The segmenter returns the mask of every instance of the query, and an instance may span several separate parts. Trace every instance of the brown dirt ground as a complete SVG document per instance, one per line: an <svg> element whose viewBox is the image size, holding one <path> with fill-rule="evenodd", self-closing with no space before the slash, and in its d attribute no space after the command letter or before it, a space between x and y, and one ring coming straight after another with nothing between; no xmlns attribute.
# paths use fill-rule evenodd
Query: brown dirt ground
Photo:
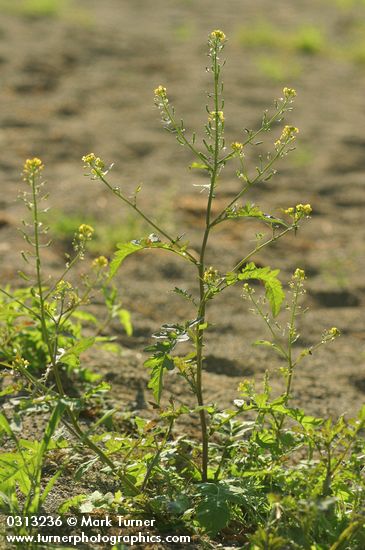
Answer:
<svg viewBox="0 0 365 550"><path fill-rule="evenodd" d="M202 128L206 114L204 107L210 77L206 72L205 39L212 28L222 28L229 37L225 77L227 143L241 138L243 127L256 127L264 110L287 84L298 89L296 108L289 120L300 128L298 151L281 164L278 176L251 191L248 198L270 212L280 214L280 208L301 202L311 202L315 214L297 235L280 242L256 258L256 262L281 268L283 282L298 265L308 272L307 301L311 309L300 322L304 345L315 343L325 327L338 326L342 338L302 363L293 391L296 403L313 414L354 414L364 401L365 383L364 360L365 321L363 311L365 295L364 215L365 199L365 66L352 61L345 53L353 29L364 20L365 8L339 10L333 2L304 0L280 2L237 0L227 2L182 0L142 2L88 0L77 2L77 12L71 9L53 18L29 18L3 13L0 22L0 145L1 225L0 229L1 281L17 285L17 270L24 265L18 253L24 245L16 230L24 211L16 199L21 184L19 174L24 159L35 155L44 159L52 207L66 214L79 212L96 217L102 223L124 221L127 212L98 184L84 179L80 157L91 150L115 165L112 181L130 191L143 181L142 203L153 215L162 216L174 234L185 232L193 249L199 245L204 197L194 185L202 180L186 168L192 158L161 127L151 92L160 83L168 85L170 97L189 128ZM162 323L182 320L193 315L187 303L168 292L175 286L195 288L191 270L168 255L148 252L128 259L118 278L126 306L132 313L135 330L133 338L119 337L126 349L122 358L89 355L85 359L113 382L112 399L122 410L134 400L133 392L147 383L142 350ZM205 390L206 399L227 406L235 399L237 386L244 376L261 379L265 369L270 368L274 388L279 388L278 363L270 353L250 345L255 339L265 337L259 321L250 314L237 289L230 289L209 306L209 317L214 326L208 333ZM270 55L270 51L241 46L239 35L242 29L265 19L282 33L291 33L299 23L321 27L330 46L314 55L279 52L278 57L288 65L288 78L274 81L258 69L258 56ZM208 252L208 261L227 271L248 250L257 227L242 222L217 230ZM237 188L237 182L229 171L222 180L217 199L223 203ZM63 249L57 245L45 254L51 274L63 264ZM167 383L178 401L186 400L186 388L172 376ZM290 73L290 63L300 63L300 74Z"/></svg>

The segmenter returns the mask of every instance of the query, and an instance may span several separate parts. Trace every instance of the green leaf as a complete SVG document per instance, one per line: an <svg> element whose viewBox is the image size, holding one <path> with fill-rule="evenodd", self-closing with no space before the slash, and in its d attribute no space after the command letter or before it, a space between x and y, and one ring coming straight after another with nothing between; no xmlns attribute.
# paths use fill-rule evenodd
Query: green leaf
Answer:
<svg viewBox="0 0 365 550"><path fill-rule="evenodd" d="M195 305L197 305L195 300L193 296L185 289L182 289L178 287L175 287L172 292L173 292L181 296L189 301Z"/></svg>
<svg viewBox="0 0 365 550"><path fill-rule="evenodd" d="M6 433L6 435L10 436L11 438L13 435L13 433L6 417L2 414L0 414L0 429Z"/></svg>
<svg viewBox="0 0 365 550"><path fill-rule="evenodd" d="M61 362L68 362L67 360L72 357L76 357L78 358L82 352L86 351L88 349L93 345L95 341L95 337L88 337L90 338L85 338L81 339L78 343L71 347L66 350L60 358Z"/></svg>
<svg viewBox="0 0 365 550"><path fill-rule="evenodd" d="M246 205L240 207L234 206L226 210L226 217L229 219L234 219L243 217L254 218L258 219L270 225L275 226L280 226L287 229L288 225L284 221L284 220L263 212L256 206L254 204L246 203Z"/></svg>
<svg viewBox="0 0 365 550"><path fill-rule="evenodd" d="M279 355L285 358L286 358L286 355L284 354L282 349L276 344L267 340L258 340L254 342L253 345L259 346L263 346L270 347L276 350Z"/></svg>
<svg viewBox="0 0 365 550"><path fill-rule="evenodd" d="M194 169L209 170L209 167L205 164L200 163L196 162L193 162L189 167L190 169Z"/></svg>
<svg viewBox="0 0 365 550"><path fill-rule="evenodd" d="M134 242L130 242L122 244L124 243L117 244L118 251L114 255L114 257L110 265L110 278L114 277L116 273L120 267L125 258L134 253L144 248L143 244L139 244Z"/></svg>
<svg viewBox="0 0 365 550"><path fill-rule="evenodd" d="M151 234L148 237L138 241L133 241L126 243L120 243L116 245L118 249L110 265L109 278L113 278L120 267L125 258L134 253L144 249L158 248L167 250L179 255L185 259L188 259L184 251L187 245L182 246L180 242L180 247L175 247L173 243L165 243L161 241L157 235Z"/></svg>
<svg viewBox="0 0 365 550"><path fill-rule="evenodd" d="M169 355L165 354L164 355L156 356L149 359L144 363L147 367L151 368L150 379L148 386L152 391L155 399L158 404L160 403L163 386L163 379L164 369L171 370L174 368L174 363L172 359Z"/></svg>
<svg viewBox="0 0 365 550"><path fill-rule="evenodd" d="M196 518L198 522L206 531L209 535L213 536L226 526L230 518L230 510L226 501L215 498L206 498L198 506L196 510Z"/></svg>
<svg viewBox="0 0 365 550"><path fill-rule="evenodd" d="M119 309L118 314L119 320L125 331L128 336L131 336L133 333L133 328L132 326L130 313L128 310L124 309Z"/></svg>
<svg viewBox="0 0 365 550"><path fill-rule="evenodd" d="M252 261L244 268L242 272L238 274L238 280L258 279L264 282L266 292L266 296L270 303L273 316L277 316L280 311L282 303L285 297L280 280L276 277L281 270L273 270L269 267L259 268Z"/></svg>
<svg viewBox="0 0 365 550"><path fill-rule="evenodd" d="M85 311L77 310L72 313L72 317L74 317L83 321L88 321L96 325L98 324L98 321L96 317L90 313Z"/></svg>
<svg viewBox="0 0 365 550"><path fill-rule="evenodd" d="M87 497L87 495L85 494L81 494L74 496L67 500L59 507L58 511L60 514L64 514L69 512L72 509L78 510L79 508L79 504L84 501Z"/></svg>

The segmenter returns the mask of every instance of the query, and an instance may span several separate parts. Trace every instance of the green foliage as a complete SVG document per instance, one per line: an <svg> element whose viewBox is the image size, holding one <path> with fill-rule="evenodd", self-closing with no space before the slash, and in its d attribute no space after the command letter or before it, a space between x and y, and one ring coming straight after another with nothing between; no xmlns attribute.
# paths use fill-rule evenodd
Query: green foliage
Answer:
<svg viewBox="0 0 365 550"><path fill-rule="evenodd" d="M54 239L62 242L68 247L70 247L75 234L75 228L79 227L83 222L98 228L93 238L88 247L91 253L96 254L102 254L108 256L114 252L117 243L131 240L139 234L143 235L146 230L145 225L141 222L135 216L127 215L118 223L105 223L102 218L99 219L91 215L86 216L81 213L76 212L68 214L56 211L52 211L52 216L45 214L45 224L51 224L50 231L51 235Z"/></svg>
<svg viewBox="0 0 365 550"><path fill-rule="evenodd" d="M320 419L292 405L292 390L300 363L340 335L336 326L325 330L317 342L296 347L299 341L298 318L301 314L306 273L298 267L286 286L278 279L279 268L258 267L253 259L259 252L291 232L295 234L312 210L308 203L285 208L281 217L266 213L258 206L245 199L254 185L262 186L277 174L274 165L293 150L298 129L288 124L280 129L268 153L255 159L256 170L251 170L246 160L262 135L269 134L291 109L296 91L285 87L272 112L265 111L258 129L247 129L245 139L226 145L221 53L226 39L223 31L215 30L208 39L212 85L203 136L188 131L170 103L165 86L155 88L155 101L166 127L194 158L189 168L202 170L207 182L201 186L207 200L200 246L192 247L146 214L138 205L138 189L132 198L108 181L110 167L92 153L82 157L91 179L98 181L154 231L145 238L120 242L109 268L106 256L96 257L77 287L69 275L74 266L85 259L95 230L81 219L72 240L73 249L60 276L52 279L44 271L42 249L51 244L45 241L46 228L41 224L43 195L42 162L36 158L26 161L23 175L28 190L22 196L31 216L31 223L24 222L23 235L29 249L23 253L25 289L0 288L0 352L3 378L10 377L11 384L4 384L0 398L16 395L11 401L12 419L0 414L0 438L5 447L0 454L1 504L5 513L34 514L47 507L46 498L64 471L76 481L84 480L91 472L109 477L111 491L74 494L59 506L59 512L107 513L156 518L162 531L191 533L202 547L211 548L234 541L240 548L249 550L300 549L358 550L365 546L365 484L363 475L365 406L356 418ZM174 288L174 292L193 309L188 321L163 325L145 351L150 354L145 363L150 375L148 386L156 400L147 419L133 412L112 410L102 398L110 388L97 373L91 373L83 364L83 353L102 346L109 351L115 343L103 335L112 321L119 321L128 336L132 334L130 314L122 306L115 287L110 284L130 254L156 248L174 253L195 271L195 289ZM205 377L206 332L210 330L209 302L232 285L239 285L243 297L263 324L268 336L255 341L279 356L284 387L274 395L267 373L261 390L252 379L241 382L233 409L224 410L206 400ZM266 233L254 233L242 246L247 248L236 265L227 266L223 273L205 260L216 226L226 222L243 223L248 220L260 225ZM229 163L236 163L237 190L217 215L212 206L221 189L223 168ZM40 412L49 419L41 437L33 441L19 438L19 424L25 416ZM174 393L166 400L162 392L166 371L185 380L193 399L177 405ZM308 28L291 39L293 48L312 55L323 48L319 34ZM266 30L258 37L251 34L251 40L270 48L281 41ZM94 294L99 293L106 305L106 317L87 309ZM197 419L201 437L186 437L177 427ZM42 474L54 452L53 473L46 483ZM61 422L70 435L67 440L56 431ZM86 428L81 415L87 411L91 413Z"/></svg>
<svg viewBox="0 0 365 550"><path fill-rule="evenodd" d="M1 10L31 18L44 17L54 17L58 16L68 9L72 9L72 2L69 0L20 0L16 2L12 2L8 0L0 0L0 10Z"/></svg>
<svg viewBox="0 0 365 550"><path fill-rule="evenodd" d="M322 52L326 46L326 41L323 32L318 26L308 25L302 25L293 30L282 30L271 24L269 21L264 20L254 23L252 23L248 26L241 29L238 34L238 39L243 46L251 48L259 48L273 50L277 49L282 52L295 52L313 55Z"/></svg>
<svg viewBox="0 0 365 550"><path fill-rule="evenodd" d="M273 315L276 316L280 311L282 303L285 297L281 283L277 277L280 270L271 270L270 267L258 268L252 261L239 273L228 273L226 278L228 286L234 284L238 281L256 279L264 282L267 297L271 306ZM272 221L269 223L278 223Z"/></svg>
<svg viewBox="0 0 365 550"><path fill-rule="evenodd" d="M63 470L59 469L55 475L51 477L45 487L42 487L42 471L47 450L54 448L58 444L52 439L66 406L60 401L53 410L41 440L37 441L20 440L3 413L0 416L0 436L2 440L6 435L10 440L15 448L11 451L1 451L0 456L0 479L1 483L0 502L0 508L3 513L22 513L28 515L39 513L49 493ZM17 490L24 498L18 499Z"/></svg>
<svg viewBox="0 0 365 550"><path fill-rule="evenodd" d="M302 75L303 71L302 63L298 58L291 55L283 55L280 53L268 53L266 54L255 55L254 61L259 73L268 79L279 84L285 81L295 81Z"/></svg>

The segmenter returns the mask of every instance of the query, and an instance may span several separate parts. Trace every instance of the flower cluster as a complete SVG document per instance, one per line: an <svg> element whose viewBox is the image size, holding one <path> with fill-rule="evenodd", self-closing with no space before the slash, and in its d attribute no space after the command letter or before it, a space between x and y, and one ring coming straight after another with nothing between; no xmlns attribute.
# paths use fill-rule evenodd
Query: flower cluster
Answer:
<svg viewBox="0 0 365 550"><path fill-rule="evenodd" d="M290 207L285 210L284 209L284 213L290 216L293 220L295 222L299 221L301 218L310 216L312 212L312 208L310 204L300 204L302 203L298 204L294 207Z"/></svg>
<svg viewBox="0 0 365 550"><path fill-rule="evenodd" d="M85 224L81 224L78 229L77 237L79 241L83 240L84 241L91 240L92 236L94 232L94 228L92 226Z"/></svg>
<svg viewBox="0 0 365 550"><path fill-rule="evenodd" d="M106 268L108 265L108 259L104 256L99 256L93 260L92 265L94 268L101 269Z"/></svg>
<svg viewBox="0 0 365 550"><path fill-rule="evenodd" d="M303 269L297 268L294 273L293 275L293 279L300 281L304 280L306 277L305 272Z"/></svg>
<svg viewBox="0 0 365 550"><path fill-rule="evenodd" d="M287 87L284 87L283 90L283 94L285 99L291 99L295 97L296 97L297 93L295 89Z"/></svg>
<svg viewBox="0 0 365 550"><path fill-rule="evenodd" d="M62 279L57 284L52 294L53 300L58 301L65 303L67 298L67 307L73 307L78 301L78 294L70 283Z"/></svg>
<svg viewBox="0 0 365 550"><path fill-rule="evenodd" d="M81 224L78 229L78 230L75 234L73 242L73 247L75 251L79 254L80 259L84 259L85 250L87 241L91 240L94 232L94 228L87 224Z"/></svg>
<svg viewBox="0 0 365 550"><path fill-rule="evenodd" d="M44 166L42 162L39 158L35 157L31 159L27 159L25 163L23 168L23 172L24 180L26 180L31 176L39 175L42 170L43 170Z"/></svg>
<svg viewBox="0 0 365 550"><path fill-rule="evenodd" d="M233 142L231 145L232 150L236 153L241 154L242 154L244 146L243 143L239 142Z"/></svg>
<svg viewBox="0 0 365 550"><path fill-rule="evenodd" d="M332 327L324 332L322 336L322 343L326 343L332 341L336 338L340 336L341 334L340 330L336 327Z"/></svg>
<svg viewBox="0 0 365 550"><path fill-rule="evenodd" d="M222 42L226 40L226 36L224 32L220 30L215 30L211 32L210 37L212 40L216 40L220 42Z"/></svg>
<svg viewBox="0 0 365 550"><path fill-rule="evenodd" d="M62 280L57 283L53 296L56 299L64 297L67 293L72 291L73 289L72 285L68 282L64 280Z"/></svg>
<svg viewBox="0 0 365 550"><path fill-rule="evenodd" d="M85 168L91 168L90 173L93 178L94 179L100 175L101 172L104 176L106 174L105 169L105 164L103 160L99 157L97 157L94 153L90 153L88 154L83 156L82 159Z"/></svg>
<svg viewBox="0 0 365 550"><path fill-rule="evenodd" d="M221 111L211 111L209 114L209 121L211 122L215 122L216 118L218 118L218 122L222 123L223 124L225 119L224 118L224 112L220 110Z"/></svg>
<svg viewBox="0 0 365 550"><path fill-rule="evenodd" d="M165 86L159 85L156 89L155 87L154 94L155 96L162 99L165 99L167 95L167 90Z"/></svg>
<svg viewBox="0 0 365 550"><path fill-rule="evenodd" d="M296 134L299 133L299 129L297 127L286 125L283 129L280 138L274 143L276 149L277 149L283 145L285 145L290 141L294 140Z"/></svg>
<svg viewBox="0 0 365 550"><path fill-rule="evenodd" d="M204 272L203 279L204 283L208 285L213 285L217 282L219 278L219 274L217 270L212 267L210 267Z"/></svg>
<svg viewBox="0 0 365 550"><path fill-rule="evenodd" d="M24 359L18 352L15 358L14 357L13 366L15 370L20 369L26 369L28 368L30 364L28 360Z"/></svg>

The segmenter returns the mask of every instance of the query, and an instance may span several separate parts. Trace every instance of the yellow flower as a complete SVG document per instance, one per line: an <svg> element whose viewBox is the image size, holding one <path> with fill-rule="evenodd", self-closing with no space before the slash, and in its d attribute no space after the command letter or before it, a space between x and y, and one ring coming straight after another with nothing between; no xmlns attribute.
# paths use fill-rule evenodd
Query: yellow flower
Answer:
<svg viewBox="0 0 365 550"><path fill-rule="evenodd" d="M224 115L223 111L211 111L209 114L209 119L211 122L215 121L217 115L219 121L222 123L224 123Z"/></svg>
<svg viewBox="0 0 365 550"><path fill-rule="evenodd" d="M310 204L304 204L306 205L301 204L297 204L295 208L297 213L302 214L308 216L311 214L312 210L312 208Z"/></svg>
<svg viewBox="0 0 365 550"><path fill-rule="evenodd" d="M294 273L293 276L294 279L300 280L304 280L305 278L305 271L303 269L297 268Z"/></svg>
<svg viewBox="0 0 365 550"><path fill-rule="evenodd" d="M90 165L91 164L95 161L96 157L94 153L90 153L86 155L85 155L82 157L82 161L86 164Z"/></svg>
<svg viewBox="0 0 365 550"><path fill-rule="evenodd" d="M297 93L295 89L287 87L284 87L283 92L285 99L288 99L296 97Z"/></svg>
<svg viewBox="0 0 365 550"><path fill-rule="evenodd" d="M165 86L159 85L154 91L154 95L161 98L166 98L167 92L167 90Z"/></svg>
<svg viewBox="0 0 365 550"><path fill-rule="evenodd" d="M217 280L219 277L218 271L212 267L209 267L209 268L205 270L203 278L204 283L208 284L214 284Z"/></svg>
<svg viewBox="0 0 365 550"><path fill-rule="evenodd" d="M242 152L242 151L244 147L243 143L239 142L233 142L231 145L232 150L239 153Z"/></svg>
<svg viewBox="0 0 365 550"><path fill-rule="evenodd" d="M104 256L100 256L96 258L95 258L92 263L92 266L96 268L104 268L108 266L108 261L106 257Z"/></svg>
<svg viewBox="0 0 365 550"><path fill-rule="evenodd" d="M290 215L294 214L294 208L292 207L290 207L285 210L284 211L285 214Z"/></svg>
<svg viewBox="0 0 365 550"><path fill-rule="evenodd" d="M24 165L23 172L24 178L26 179L31 175L36 175L40 173L43 170L44 166L39 158L35 157L31 159L27 159Z"/></svg>
<svg viewBox="0 0 365 550"><path fill-rule="evenodd" d="M221 42L225 41L226 37L225 33L223 31L219 30L215 30L211 32L210 37L211 39L220 41Z"/></svg>
<svg viewBox="0 0 365 550"><path fill-rule="evenodd" d="M91 239L94 232L94 228L92 226L85 224L81 224L78 229L78 234L77 236L80 241L90 240Z"/></svg>
<svg viewBox="0 0 365 550"><path fill-rule="evenodd" d="M340 336L341 333L340 332L338 328L334 327L332 327L328 332L331 337L335 338L339 336Z"/></svg>
<svg viewBox="0 0 365 550"><path fill-rule="evenodd" d="M280 139L281 141L285 141L292 137L299 132L299 129L297 127L286 125L283 130Z"/></svg>
<svg viewBox="0 0 365 550"><path fill-rule="evenodd" d="M64 295L66 292L71 291L73 287L72 286L69 282L62 280L58 282L55 289L55 293Z"/></svg>
<svg viewBox="0 0 365 550"><path fill-rule="evenodd" d="M90 153L82 157L82 161L85 163L85 167L90 167L92 168L91 172L95 175L97 175L95 169L103 170L105 167L105 163L98 157L96 157L94 153Z"/></svg>

